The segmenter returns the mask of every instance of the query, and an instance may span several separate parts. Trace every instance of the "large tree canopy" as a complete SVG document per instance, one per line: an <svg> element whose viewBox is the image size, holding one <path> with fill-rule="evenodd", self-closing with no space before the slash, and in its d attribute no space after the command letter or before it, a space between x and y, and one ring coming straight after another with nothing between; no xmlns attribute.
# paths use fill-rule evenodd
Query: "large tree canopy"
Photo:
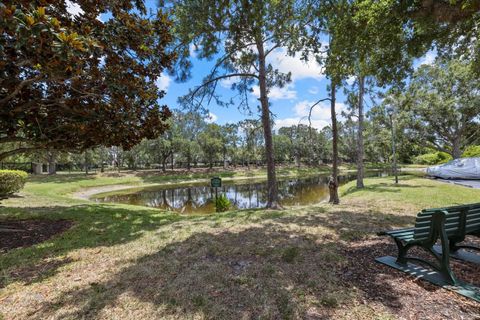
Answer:
<svg viewBox="0 0 480 320"><path fill-rule="evenodd" d="M451 154L453 158L459 158L466 147L473 142L474 138L478 135L480 116L480 83L477 76L473 73L469 65L456 60L440 61L434 65L423 65L415 73L404 95L399 96L396 100L401 102L398 107L402 111L408 112L414 129L419 133L424 141L437 149Z"/></svg>
<svg viewBox="0 0 480 320"><path fill-rule="evenodd" d="M381 51L403 47L407 51L399 50L397 55L393 54L382 57L388 62L394 62L399 59L404 52L411 56L418 57L435 47L440 55L454 56L475 62L471 65L477 72L480 72L480 11L480 2L468 0L359 0L355 2L357 9L355 16L364 22L363 30L370 32L375 31L380 41L372 44L372 48ZM402 29L402 35L397 31Z"/></svg>
<svg viewBox="0 0 480 320"><path fill-rule="evenodd" d="M170 115L168 108L160 105L158 101L165 94L156 86L155 81L175 57L165 49L171 41L169 21L161 11L155 14L147 12L143 1L117 0L76 0L80 13L73 15L68 12L66 0L46 0L30 1L6 0L0 4L0 143L10 143L10 149L0 153L0 159L12 154L33 149L84 149L99 145L118 145L128 149L146 137L153 138L165 130L164 122ZM105 21L98 20L101 13L112 17Z"/></svg>

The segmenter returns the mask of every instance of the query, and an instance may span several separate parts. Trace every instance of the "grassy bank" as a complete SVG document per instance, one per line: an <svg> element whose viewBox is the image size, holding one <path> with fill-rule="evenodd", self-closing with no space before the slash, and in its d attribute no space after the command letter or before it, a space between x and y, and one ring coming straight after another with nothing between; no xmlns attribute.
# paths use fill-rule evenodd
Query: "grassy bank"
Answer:
<svg viewBox="0 0 480 320"><path fill-rule="evenodd" d="M478 304L405 277L401 274L374 263L375 256L395 253L395 248L390 241L376 236L377 231L411 224L417 211L426 207L434 207L480 201L480 191L411 176L402 176L398 186L385 178L366 179L366 189L358 191L351 182L340 189L342 204L334 207L327 204L288 208L282 211L249 210L204 216L185 216L165 213L158 210L125 205L99 205L69 198L69 194L80 188L110 184L144 184L164 177L143 177L136 175L118 177L88 176L34 178L30 181L21 197L9 199L0 206L0 218L72 219L75 224L69 231L32 247L12 250L0 256L1 281L0 298L0 312L7 319L83 318L94 319L130 318L139 319L205 319L281 319L303 318L392 319L399 317L443 318L441 311L449 312L450 318L472 318L480 312Z"/></svg>

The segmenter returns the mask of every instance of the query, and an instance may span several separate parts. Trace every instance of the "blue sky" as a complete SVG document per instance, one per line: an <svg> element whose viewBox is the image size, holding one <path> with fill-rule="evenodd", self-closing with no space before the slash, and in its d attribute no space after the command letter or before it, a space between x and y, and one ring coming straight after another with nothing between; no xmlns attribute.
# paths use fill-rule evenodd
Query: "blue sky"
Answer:
<svg viewBox="0 0 480 320"><path fill-rule="evenodd" d="M275 68L284 73L292 72L292 82L283 88L272 88L269 97L271 104L271 110L275 117L275 129L285 126L296 125L300 123L308 124L307 116L310 106L320 99L328 96L327 89L328 81L317 63L313 61L307 64L298 57L287 56L285 49L279 48L271 53L267 61ZM160 89L164 89L167 93L161 103L166 104L172 109L181 109L177 102L178 98L186 94L189 89L201 84L202 80L209 72L214 62L212 61L199 60L192 48L191 53L191 60L193 64L192 77L189 81L182 83L175 82L173 78L165 73L156 82ZM208 121L222 124L236 122L245 119L260 119L256 107L258 103L258 88L254 88L254 92L250 94L249 101L252 108L253 115L248 114L234 107L225 108L214 103L208 106L210 117ZM322 128L328 125L331 119L328 100L316 106L312 114L312 127ZM342 87L337 93L337 111L339 115L346 108L345 99ZM230 97L233 93L230 87L231 83L223 80L217 90L223 96ZM432 63L435 58L434 52L430 51L423 57L415 62L416 66L425 63ZM67 0L68 10L73 16L83 11L74 1ZM155 11L157 0L146 0L147 6ZM108 19L108 15L103 15L98 19L103 20ZM346 80L349 84L353 83L353 78Z"/></svg>

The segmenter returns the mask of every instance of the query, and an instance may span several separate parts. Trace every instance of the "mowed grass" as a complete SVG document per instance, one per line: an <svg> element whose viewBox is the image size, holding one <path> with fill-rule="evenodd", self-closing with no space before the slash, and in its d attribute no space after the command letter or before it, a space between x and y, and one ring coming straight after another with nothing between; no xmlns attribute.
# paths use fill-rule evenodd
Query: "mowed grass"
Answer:
<svg viewBox="0 0 480 320"><path fill-rule="evenodd" d="M359 199L370 202L374 206L378 207L394 205L396 206L400 205L417 210L424 208L432 208L474 202L480 202L480 190L466 187L459 187L448 183L442 182L432 179L422 178L418 176L409 175L399 177L399 183L395 185L393 178L365 179L365 189L356 189L355 182L351 182L342 187L340 191L341 195L346 196L350 199Z"/></svg>
<svg viewBox="0 0 480 320"><path fill-rule="evenodd" d="M420 287L407 292L398 289L406 280L392 270L382 269L359 274L368 263L377 268L372 259L378 254L395 250L387 240L379 240L375 233L382 230L411 224L417 211L424 208L480 201L480 191L411 176L402 176L398 186L389 178L366 179L366 189L359 191L351 182L340 189L342 203L336 207L326 204L287 208L281 211L248 210L201 216L184 216L141 207L122 205L100 205L71 198L72 193L86 187L119 184L143 184L159 178L134 176L110 177L60 176L36 178L29 182L21 196L2 203L0 219L40 218L45 219L70 219L76 223L69 231L29 248L14 249L0 256L1 281L0 298L0 313L6 319L300 319L308 318L384 319L428 316L412 307L422 301L450 301L448 307L455 315L467 317L478 311L475 303Z"/></svg>

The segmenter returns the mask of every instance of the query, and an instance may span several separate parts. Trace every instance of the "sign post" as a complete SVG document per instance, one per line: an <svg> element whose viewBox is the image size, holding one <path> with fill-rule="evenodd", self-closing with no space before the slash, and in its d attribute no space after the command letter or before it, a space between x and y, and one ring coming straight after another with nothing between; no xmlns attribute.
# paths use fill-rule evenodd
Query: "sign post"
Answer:
<svg viewBox="0 0 480 320"><path fill-rule="evenodd" d="M222 181L220 177L215 177L211 178L211 187L215 188L215 206L217 206L218 190L218 188L220 188L222 184Z"/></svg>

